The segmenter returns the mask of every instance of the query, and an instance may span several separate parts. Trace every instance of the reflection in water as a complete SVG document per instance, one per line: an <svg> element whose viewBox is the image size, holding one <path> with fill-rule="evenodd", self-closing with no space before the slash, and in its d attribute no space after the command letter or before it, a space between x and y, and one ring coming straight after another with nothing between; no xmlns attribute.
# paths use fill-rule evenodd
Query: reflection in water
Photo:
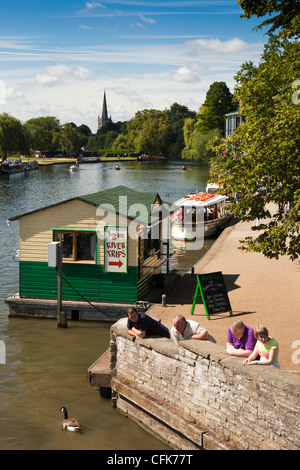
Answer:
<svg viewBox="0 0 300 470"><path fill-rule="evenodd" d="M24 174L18 174L7 177L0 176L0 233L1 237L0 336L6 347L6 364L0 364L0 449L145 449L158 450L169 448L147 433L132 421L112 408L110 400L103 399L86 381L86 370L108 348L110 323L70 322L67 329L58 329L54 320L8 319L5 298L18 291L18 263L12 260L19 243L18 222L13 222L8 229L6 222L7 218L77 196L103 190L118 185L123 185L141 191L158 192L164 200L171 203L190 192L204 190L208 176L208 169L189 164L186 171L181 171L181 163L158 163L122 162L120 171L115 171L115 162L101 164L82 164L77 172L69 172L69 165L57 165ZM170 261L170 268L184 272L193 266L212 243L207 240L203 249L197 252L186 250L183 243L172 241L171 250L176 252ZM70 433L61 429L63 414L59 411L62 406L66 407L71 415L75 415L84 427L83 433Z"/></svg>

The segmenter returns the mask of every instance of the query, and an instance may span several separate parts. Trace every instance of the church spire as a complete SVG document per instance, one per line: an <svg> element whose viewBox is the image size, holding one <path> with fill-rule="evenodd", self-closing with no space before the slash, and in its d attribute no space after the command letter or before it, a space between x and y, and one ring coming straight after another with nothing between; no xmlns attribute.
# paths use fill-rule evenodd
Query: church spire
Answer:
<svg viewBox="0 0 300 470"><path fill-rule="evenodd" d="M111 122L111 118L108 117L107 105L106 98L106 94L104 89L104 91L102 111L101 117L98 116L98 130L103 127L108 123Z"/></svg>

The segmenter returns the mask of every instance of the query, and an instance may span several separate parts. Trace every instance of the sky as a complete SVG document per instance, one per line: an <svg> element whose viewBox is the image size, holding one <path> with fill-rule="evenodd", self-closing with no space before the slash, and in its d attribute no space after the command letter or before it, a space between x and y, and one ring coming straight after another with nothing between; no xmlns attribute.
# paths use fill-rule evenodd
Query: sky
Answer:
<svg viewBox="0 0 300 470"><path fill-rule="evenodd" d="M73 122L77 125L87 124L93 133L97 131L97 118L101 115L104 89L106 93L108 112L113 122L126 121L134 117L135 113L144 109L168 109L174 103L187 106L191 111L198 111L211 84L216 81L224 81L233 93L235 83L234 76L245 61L259 62L266 41L265 31L252 31L262 20L241 18L242 11L236 0L111 0L95 1L67 0L13 0L0 3L0 113L6 112L25 123L28 119L44 116L54 116L62 123Z"/></svg>

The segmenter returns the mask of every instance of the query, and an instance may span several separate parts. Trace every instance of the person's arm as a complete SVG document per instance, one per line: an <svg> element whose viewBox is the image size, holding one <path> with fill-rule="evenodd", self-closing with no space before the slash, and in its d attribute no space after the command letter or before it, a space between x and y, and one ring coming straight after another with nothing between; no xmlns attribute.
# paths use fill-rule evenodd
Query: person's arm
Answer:
<svg viewBox="0 0 300 470"><path fill-rule="evenodd" d="M248 358L252 353L254 351L250 350L246 350L242 348L236 349L232 343L227 343L226 350L226 352L230 355L231 355L239 357L244 357Z"/></svg>
<svg viewBox="0 0 300 470"><path fill-rule="evenodd" d="M192 339L205 340L209 338L209 335L207 331L205 331L201 333L195 333L189 338Z"/></svg>
<svg viewBox="0 0 300 470"><path fill-rule="evenodd" d="M242 363L243 365L258 364L260 363L260 360L255 360L258 354L258 345L257 342L253 351L247 359Z"/></svg>
<svg viewBox="0 0 300 470"><path fill-rule="evenodd" d="M269 358L267 359L266 357L262 356L260 360L255 360L251 361L246 364L243 365L247 365L257 364L262 365L271 365L274 363L275 355L275 349L271 349L269 354Z"/></svg>
<svg viewBox="0 0 300 470"><path fill-rule="evenodd" d="M132 328L127 328L126 330L129 335L134 336L141 338L145 338L147 332L139 330L133 326Z"/></svg>

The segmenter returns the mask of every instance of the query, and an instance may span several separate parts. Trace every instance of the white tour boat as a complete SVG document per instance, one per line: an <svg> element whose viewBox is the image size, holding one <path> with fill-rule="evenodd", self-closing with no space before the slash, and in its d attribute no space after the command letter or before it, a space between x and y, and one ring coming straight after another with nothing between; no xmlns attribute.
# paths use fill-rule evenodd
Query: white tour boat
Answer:
<svg viewBox="0 0 300 470"><path fill-rule="evenodd" d="M221 232L232 216L225 208L227 199L229 197L217 194L200 192L200 193L189 195L174 202L174 206L179 206L179 209L171 216L172 228L171 230L172 238L176 240L183 240L187 241L196 239L196 229L198 234L201 233L207 238L215 235ZM199 231L199 224L203 225L203 232Z"/></svg>

